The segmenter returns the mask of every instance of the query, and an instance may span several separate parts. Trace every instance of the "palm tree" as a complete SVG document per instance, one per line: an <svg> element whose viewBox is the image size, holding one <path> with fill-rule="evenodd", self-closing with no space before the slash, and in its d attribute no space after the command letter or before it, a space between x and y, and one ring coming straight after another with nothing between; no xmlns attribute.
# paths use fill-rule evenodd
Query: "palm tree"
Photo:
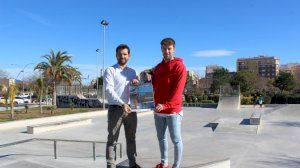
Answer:
<svg viewBox="0 0 300 168"><path fill-rule="evenodd" d="M15 95L17 92L17 87L15 85L11 85L10 84L8 93L9 99L10 109L11 115L11 119L15 118L14 117L14 103Z"/></svg>
<svg viewBox="0 0 300 168"><path fill-rule="evenodd" d="M78 71L77 68L76 68L69 66L68 68L67 66L67 70L66 68L63 75L63 80L64 80L68 83L69 89L69 96L71 93L71 86L73 82L79 82L80 85L81 83L81 74L82 76L81 72Z"/></svg>
<svg viewBox="0 0 300 168"><path fill-rule="evenodd" d="M51 48L50 53L50 54L47 54L43 56L43 58L47 59L48 62L42 62L37 65L36 65L35 69L42 70L44 76L49 78L52 86L52 93L53 97L52 101L52 105L56 106L56 83L62 80L63 74L65 74L67 69L68 69L69 65L65 65L66 62L71 62L71 56L65 51L63 52L59 51L55 53Z"/></svg>

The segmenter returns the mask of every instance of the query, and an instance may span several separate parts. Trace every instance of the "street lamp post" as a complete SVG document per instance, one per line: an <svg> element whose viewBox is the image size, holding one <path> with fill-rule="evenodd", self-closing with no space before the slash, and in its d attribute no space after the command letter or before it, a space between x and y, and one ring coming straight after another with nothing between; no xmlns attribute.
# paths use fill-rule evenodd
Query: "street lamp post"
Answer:
<svg viewBox="0 0 300 168"><path fill-rule="evenodd" d="M97 72L96 85L97 94L97 98L99 98L98 92L99 90L99 63L98 54L97 56ZM100 54L101 52L101 50L100 49L96 49L96 52Z"/></svg>
<svg viewBox="0 0 300 168"><path fill-rule="evenodd" d="M24 81L25 71L24 71L27 66L35 63L29 63L25 65L22 71L23 71L23 81L22 79L23 83L22 89L23 95L24 97ZM31 100L31 93L30 95L30 102Z"/></svg>
<svg viewBox="0 0 300 168"><path fill-rule="evenodd" d="M102 73L103 82L102 87L102 96L103 106L103 110L105 110L105 90L104 77L103 79L104 75L104 71L105 57L105 34L106 28L109 24L109 22L105 20L103 20L102 19L101 24L103 27L103 58Z"/></svg>
<svg viewBox="0 0 300 168"><path fill-rule="evenodd" d="M24 96L24 75L25 71L23 71L27 68L26 67L32 64L35 64L33 63L30 63L26 64L23 68L18 74L16 78L17 80L19 76L22 72L23 73L22 86L22 92ZM11 65L15 65L17 64L13 64Z"/></svg>

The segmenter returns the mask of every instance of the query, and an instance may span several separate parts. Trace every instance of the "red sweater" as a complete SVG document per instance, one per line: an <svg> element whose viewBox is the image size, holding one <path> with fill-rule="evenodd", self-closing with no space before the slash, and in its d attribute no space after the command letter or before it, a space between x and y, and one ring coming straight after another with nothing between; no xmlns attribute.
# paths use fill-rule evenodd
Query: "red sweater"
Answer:
<svg viewBox="0 0 300 168"><path fill-rule="evenodd" d="M163 109L160 113L168 114L179 113L182 109L182 94L185 86L187 71L186 73L186 68L181 58L174 57L174 59L168 62L165 62L164 60L155 67L153 73L152 83L153 83L154 97L155 107L158 103L163 105Z"/></svg>

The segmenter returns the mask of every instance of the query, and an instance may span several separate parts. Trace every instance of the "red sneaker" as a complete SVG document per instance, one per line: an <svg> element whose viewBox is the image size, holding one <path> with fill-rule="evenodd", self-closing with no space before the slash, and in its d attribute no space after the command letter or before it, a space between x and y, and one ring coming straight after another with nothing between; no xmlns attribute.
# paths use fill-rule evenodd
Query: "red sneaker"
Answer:
<svg viewBox="0 0 300 168"><path fill-rule="evenodd" d="M168 166L163 166L163 164L161 163L159 164L157 164L155 168L171 168L171 166L167 165Z"/></svg>

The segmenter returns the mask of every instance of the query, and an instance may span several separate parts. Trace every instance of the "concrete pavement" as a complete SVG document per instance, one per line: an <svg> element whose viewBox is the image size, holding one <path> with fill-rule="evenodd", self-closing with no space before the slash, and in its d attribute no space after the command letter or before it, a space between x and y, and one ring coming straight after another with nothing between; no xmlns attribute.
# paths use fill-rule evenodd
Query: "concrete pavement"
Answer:
<svg viewBox="0 0 300 168"><path fill-rule="evenodd" d="M280 168L284 167L299 168L300 164L300 110L300 105L278 105L273 107L261 108L242 108L239 110L220 110L208 108L184 108L184 116L182 124L182 133L184 144L184 149L182 167L185 168L199 167L207 163L230 158L230 163L232 168L252 168L256 167L271 168ZM34 168L95 168L105 168L105 144L98 144L96 148L97 161L93 161L92 154L92 145L83 143L58 143L58 159L53 159L53 143L34 141L7 147L0 148L0 168L14 167L25 168L29 167ZM47 138L98 141L106 141L107 131L107 120L105 115L92 117L92 125L71 128L43 133L36 135L26 134L26 127L0 131L0 145L26 139L35 138ZM137 145L138 161L143 167L148 168L154 167L160 160L159 151L153 117L153 113L146 113L138 115ZM249 119L251 115L256 110L260 110L262 117L261 128L257 135L251 131L250 125L244 124L239 120ZM126 159L125 140L123 128L120 135L119 142L123 143L123 159L118 159L119 162ZM172 164L174 148L169 138L169 160ZM210 122L221 120L214 130L210 126Z"/></svg>

